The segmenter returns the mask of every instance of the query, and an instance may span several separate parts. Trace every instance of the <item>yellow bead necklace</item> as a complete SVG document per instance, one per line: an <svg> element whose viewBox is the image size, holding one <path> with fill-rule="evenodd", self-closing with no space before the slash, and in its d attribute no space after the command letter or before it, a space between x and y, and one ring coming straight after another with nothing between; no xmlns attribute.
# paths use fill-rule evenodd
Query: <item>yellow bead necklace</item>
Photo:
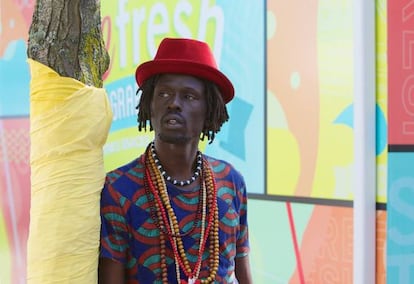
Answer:
<svg viewBox="0 0 414 284"><path fill-rule="evenodd" d="M212 170L207 160L203 157L203 164L200 176L201 181L200 183L199 206L202 210L201 215L201 230L197 260L192 270L186 254L183 243L177 218L171 204L169 197L165 180L156 164L153 156L148 146L146 153L145 166L146 164L145 181L145 185L149 201L156 212L151 214L160 231L160 250L161 260L160 264L162 281L168 284L168 276L166 258L166 239L168 238L172 246L176 265L177 280L180 283L210 283L214 281L219 265L219 249L218 220L217 191ZM209 276L204 279L198 279L201 270L202 256L204 252L207 239L209 239L210 263L210 271ZM188 278L188 282L180 280L180 266Z"/></svg>

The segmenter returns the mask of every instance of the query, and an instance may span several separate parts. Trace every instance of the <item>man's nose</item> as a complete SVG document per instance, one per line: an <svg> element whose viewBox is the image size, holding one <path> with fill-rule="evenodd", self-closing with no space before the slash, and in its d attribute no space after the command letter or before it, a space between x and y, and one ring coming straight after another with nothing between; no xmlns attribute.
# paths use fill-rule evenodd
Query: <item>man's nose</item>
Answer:
<svg viewBox="0 0 414 284"><path fill-rule="evenodd" d="M178 93L174 93L176 94L172 95L170 100L168 108L172 110L177 110L181 111L182 107L181 108L182 101L180 95Z"/></svg>

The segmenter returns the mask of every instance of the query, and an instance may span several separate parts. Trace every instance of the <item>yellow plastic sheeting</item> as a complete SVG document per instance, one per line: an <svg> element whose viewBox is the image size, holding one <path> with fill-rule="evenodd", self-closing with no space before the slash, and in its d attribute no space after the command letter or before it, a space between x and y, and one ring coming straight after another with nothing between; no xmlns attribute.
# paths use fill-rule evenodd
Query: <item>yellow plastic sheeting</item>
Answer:
<svg viewBox="0 0 414 284"><path fill-rule="evenodd" d="M30 99L31 177L31 201L27 264L27 284L67 283L86 284L97 283L97 273L100 225L99 208L100 193L104 182L105 174L103 158L103 146L107 138L112 118L112 112L104 89L87 86L72 78L62 77L50 68L36 61L28 59L31 73Z"/></svg>

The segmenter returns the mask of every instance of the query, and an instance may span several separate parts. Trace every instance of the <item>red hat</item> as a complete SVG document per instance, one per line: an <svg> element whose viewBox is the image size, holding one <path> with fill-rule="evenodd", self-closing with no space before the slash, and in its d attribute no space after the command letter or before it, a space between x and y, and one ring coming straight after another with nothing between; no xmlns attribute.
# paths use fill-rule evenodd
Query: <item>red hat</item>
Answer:
<svg viewBox="0 0 414 284"><path fill-rule="evenodd" d="M192 39L176 38L166 38L161 41L154 59L143 63L137 67L135 75L138 85L142 86L143 82L153 75L163 73L176 73L189 75L206 79L216 84L219 88L223 99L225 103L230 102L234 96L234 88L231 82L223 73L219 71L212 52L209 46L204 42Z"/></svg>

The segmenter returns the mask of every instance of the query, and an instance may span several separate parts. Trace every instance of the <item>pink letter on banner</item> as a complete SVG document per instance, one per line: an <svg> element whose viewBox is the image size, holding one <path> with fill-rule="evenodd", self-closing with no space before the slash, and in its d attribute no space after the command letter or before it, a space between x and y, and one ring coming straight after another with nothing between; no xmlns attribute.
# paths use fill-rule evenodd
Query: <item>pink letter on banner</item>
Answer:
<svg viewBox="0 0 414 284"><path fill-rule="evenodd" d="M393 145L402 144L414 144L414 1L388 1L388 119L389 123L388 132L388 136L389 144Z"/></svg>

